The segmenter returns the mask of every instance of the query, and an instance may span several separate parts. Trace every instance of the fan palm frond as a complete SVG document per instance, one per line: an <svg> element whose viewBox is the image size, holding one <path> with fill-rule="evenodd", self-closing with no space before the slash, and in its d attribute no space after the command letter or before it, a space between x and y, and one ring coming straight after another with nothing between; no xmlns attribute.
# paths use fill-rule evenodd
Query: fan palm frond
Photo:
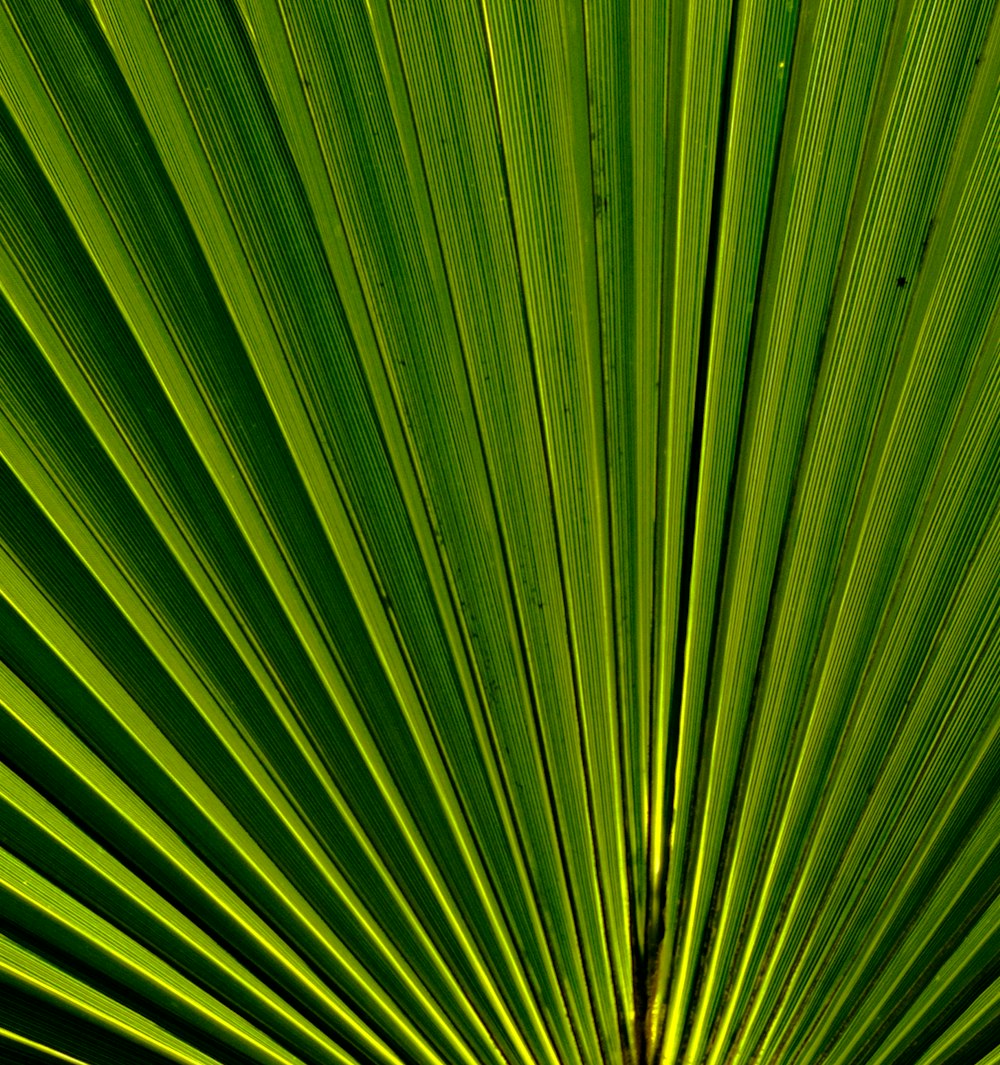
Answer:
<svg viewBox="0 0 1000 1065"><path fill-rule="evenodd" d="M314 1065L998 1065L1000 1040L1000 7L985 0L629 0L0 0L0 1048L10 1062Z"/></svg>

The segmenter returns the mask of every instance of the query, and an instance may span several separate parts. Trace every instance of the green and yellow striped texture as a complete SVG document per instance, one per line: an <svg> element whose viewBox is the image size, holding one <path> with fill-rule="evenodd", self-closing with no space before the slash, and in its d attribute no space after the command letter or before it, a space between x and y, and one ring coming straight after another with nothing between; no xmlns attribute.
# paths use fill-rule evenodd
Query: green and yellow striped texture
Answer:
<svg viewBox="0 0 1000 1065"><path fill-rule="evenodd" d="M1000 1043L1000 4L978 0L0 0L0 1060L12 1063L250 1065L999 1065Z"/></svg>

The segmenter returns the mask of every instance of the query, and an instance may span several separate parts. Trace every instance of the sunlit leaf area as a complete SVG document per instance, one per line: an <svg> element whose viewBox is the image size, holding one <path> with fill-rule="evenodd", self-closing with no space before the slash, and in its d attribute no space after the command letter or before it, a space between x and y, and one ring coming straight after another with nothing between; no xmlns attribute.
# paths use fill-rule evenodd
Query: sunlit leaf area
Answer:
<svg viewBox="0 0 1000 1065"><path fill-rule="evenodd" d="M0 1063L47 1065L1000 1065L1000 4L990 0L0 0Z"/></svg>

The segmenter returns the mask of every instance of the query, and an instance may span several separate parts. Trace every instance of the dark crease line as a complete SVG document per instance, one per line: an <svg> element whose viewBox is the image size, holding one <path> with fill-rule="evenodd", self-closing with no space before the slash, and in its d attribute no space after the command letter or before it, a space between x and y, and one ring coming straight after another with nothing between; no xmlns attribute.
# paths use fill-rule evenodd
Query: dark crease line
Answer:
<svg viewBox="0 0 1000 1065"><path fill-rule="evenodd" d="M714 668L720 635L721 609L727 582L728 554L732 531L732 521L746 426L750 380L759 324L768 245L773 221L780 161L786 128L785 124L791 80L786 78L776 142L772 154L772 173L766 209L762 241L758 256L752 317L748 335L733 460L730 471L719 556L720 564L717 571L712 630L708 655L709 675L706 693L706 705L710 707L718 694L717 674ZM738 803L734 802L731 790L706 922L710 924L729 865L723 858L731 847ZM751 747L750 739L752 715L749 708L742 732L733 789L739 793ZM704 950L693 981L691 994L697 998L705 976L705 962L709 954ZM801 12L800 8L796 15L797 29ZM706 1039L711 1040L714 1024ZM721 1019L716 1015L715 1024Z"/></svg>
<svg viewBox="0 0 1000 1065"><path fill-rule="evenodd" d="M712 329L712 315L719 263L720 232L735 59L736 26L739 18L740 0L733 0L729 21L723 79L720 98L713 180L712 205L708 238L699 335L699 351L692 416L692 429L685 508L685 522L679 584L678 630L674 653L674 675L681 680L673 686L670 727L679 730L682 699L686 678L683 672L685 650L690 617L691 585L706 401L707 375ZM682 892L677 924L678 932L673 943L669 978L664 990L663 1001L669 1003L676 972L685 914L684 893ZM696 808L681 852L682 875L686 877L692 846ZM706 715L701 713L694 792L698 793L698 770L703 760L706 731ZM691 1010L687 1012L678 1053L683 1058L693 1016ZM661 1059L667 1027L663 1024L653 1060Z"/></svg>
<svg viewBox="0 0 1000 1065"><path fill-rule="evenodd" d="M669 389L670 357L665 351L673 305L673 292L664 292L667 280L675 274L676 217L671 208L670 198L676 183L676 152L672 151L668 99L664 112L664 146L666 155L662 197L663 225L658 289L660 296L658 320L657 413L655 435L654 526L653 574L654 600L650 628L650 680L647 711L651 756L646 769L649 791L646 819L646 856L645 961L642 977L642 1062L646 1060L651 1033L650 994L660 968L669 857L670 831L663 832L664 871L658 883L652 883L649 870L656 798L654 784L653 743L657 722L657 685L665 656L659 652L659 638L664 612L661 608L665 563L663 547L667 500L663 487L663 440L667 435L668 407L663 395ZM677 730L672 726L673 714L668 714L665 758L663 815L672 819L673 769L676 756ZM667 95L671 87L674 70L672 49L675 28L672 18L668 18Z"/></svg>

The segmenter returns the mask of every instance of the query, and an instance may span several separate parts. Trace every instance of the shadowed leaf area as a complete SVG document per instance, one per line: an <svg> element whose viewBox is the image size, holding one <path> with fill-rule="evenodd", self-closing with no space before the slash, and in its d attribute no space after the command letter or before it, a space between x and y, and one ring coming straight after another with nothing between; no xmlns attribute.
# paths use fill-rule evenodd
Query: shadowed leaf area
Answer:
<svg viewBox="0 0 1000 1065"><path fill-rule="evenodd" d="M41 1065L1000 1065L1000 4L976 0L0 0L0 1061Z"/></svg>

